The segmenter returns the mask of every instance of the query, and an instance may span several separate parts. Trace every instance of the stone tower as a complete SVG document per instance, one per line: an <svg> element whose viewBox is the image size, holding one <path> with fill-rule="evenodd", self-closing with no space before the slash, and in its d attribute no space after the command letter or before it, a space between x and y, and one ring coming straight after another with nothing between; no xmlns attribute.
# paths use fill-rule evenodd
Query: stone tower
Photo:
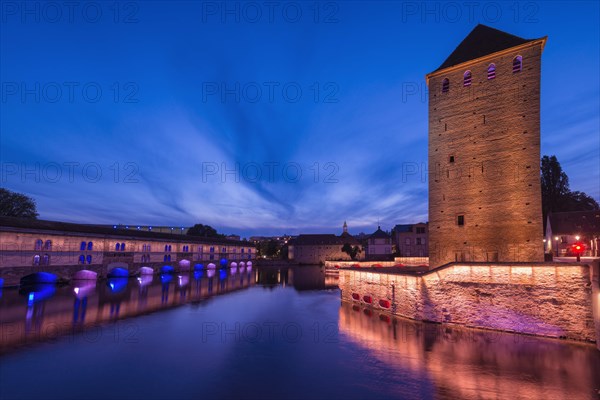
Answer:
<svg viewBox="0 0 600 400"><path fill-rule="evenodd" d="M348 233L348 227L346 221L344 221L343 228L343 233Z"/></svg>
<svg viewBox="0 0 600 400"><path fill-rule="evenodd" d="M436 267L453 261L497 262L543 262L543 243L540 176L540 96L541 56L547 38L525 39L479 24L460 44L439 68L426 76L429 92L429 244L430 267Z"/></svg>

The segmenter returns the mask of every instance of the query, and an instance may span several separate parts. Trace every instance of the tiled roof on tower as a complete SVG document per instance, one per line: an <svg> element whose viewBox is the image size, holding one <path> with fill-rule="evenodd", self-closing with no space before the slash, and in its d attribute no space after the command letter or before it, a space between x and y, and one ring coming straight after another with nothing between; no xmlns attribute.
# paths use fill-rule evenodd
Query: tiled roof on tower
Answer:
<svg viewBox="0 0 600 400"><path fill-rule="evenodd" d="M439 68L433 72L437 71L491 54L538 39L526 39L480 24L478 24L450 55Z"/></svg>

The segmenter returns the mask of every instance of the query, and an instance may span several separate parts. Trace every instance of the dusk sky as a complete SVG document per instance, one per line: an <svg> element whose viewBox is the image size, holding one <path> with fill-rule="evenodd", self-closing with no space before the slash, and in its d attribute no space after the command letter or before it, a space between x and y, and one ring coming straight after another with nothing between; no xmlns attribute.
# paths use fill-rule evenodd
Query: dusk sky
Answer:
<svg viewBox="0 0 600 400"><path fill-rule="evenodd" d="M435 70L479 22L524 38L549 37L542 58L541 129L542 154L556 155L570 179L571 189L583 191L600 201L600 10L598 2L358 2L275 2L272 9L263 2L227 2L229 12L223 13L223 2L118 2L81 2L72 10L60 2L30 2L26 11L22 2L2 1L0 12L1 148L2 186L35 198L42 219L88 223L189 226L198 223L210 224L223 233L258 234L339 233L345 219L352 233L375 231L379 220L383 229L427 220L427 143L428 119L425 74Z"/></svg>

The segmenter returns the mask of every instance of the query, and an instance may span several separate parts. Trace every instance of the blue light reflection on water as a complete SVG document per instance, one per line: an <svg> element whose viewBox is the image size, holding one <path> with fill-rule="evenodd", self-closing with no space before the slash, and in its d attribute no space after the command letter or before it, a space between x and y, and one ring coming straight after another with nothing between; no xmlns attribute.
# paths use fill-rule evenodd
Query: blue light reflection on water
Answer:
<svg viewBox="0 0 600 400"><path fill-rule="evenodd" d="M38 283L24 286L20 288L19 292L27 297L27 305L30 307L37 303L42 302L50 298L55 294L56 290L56 285L47 283Z"/></svg>
<svg viewBox="0 0 600 400"><path fill-rule="evenodd" d="M503 398L530 397L593 398L594 373L600 373L600 353L590 346L551 340L467 330L448 329L444 326L380 318L378 312L365 313L363 308L340 303L339 290L326 288L319 268L310 271L288 270L255 271L247 278L258 285L239 289L237 276L209 278L205 276L185 287L193 301L179 304L180 297L173 295L168 302L168 309L93 327L87 331L3 355L0 364L0 397L77 398L400 398L477 398L482 395ZM140 286L133 279L127 287L121 306L123 315L140 306L142 299L149 303L165 290L178 294L181 289L175 282L154 282L149 286ZM88 319L116 301L104 285L98 285L96 293L88 296ZM69 292L60 290L48 301L47 308L62 298L73 300L72 287ZM221 296L208 296L209 280L214 282L214 292L223 291Z"/></svg>
<svg viewBox="0 0 600 400"><path fill-rule="evenodd" d="M130 279L128 278L108 278L107 283L108 287L110 288L112 293L120 293L124 291L126 289Z"/></svg>

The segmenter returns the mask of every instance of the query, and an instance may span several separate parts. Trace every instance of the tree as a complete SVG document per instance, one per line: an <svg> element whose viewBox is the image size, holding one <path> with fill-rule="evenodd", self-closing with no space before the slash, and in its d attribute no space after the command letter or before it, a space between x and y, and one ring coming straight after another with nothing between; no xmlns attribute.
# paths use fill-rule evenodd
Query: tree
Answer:
<svg viewBox="0 0 600 400"><path fill-rule="evenodd" d="M257 247L258 254L257 255L261 257L264 256L267 258L273 259L277 257L280 253L281 247L278 241L272 239L268 240L264 240L259 243Z"/></svg>
<svg viewBox="0 0 600 400"><path fill-rule="evenodd" d="M570 191L568 178L557 159L555 155L551 156L543 156L541 160L541 177L542 199L542 207L544 218L550 212L556 211L561 208L560 203Z"/></svg>
<svg viewBox="0 0 600 400"><path fill-rule="evenodd" d="M209 238L223 238L226 236L218 233L215 229L208 225L196 224L187 231L187 235L194 236Z"/></svg>
<svg viewBox="0 0 600 400"><path fill-rule="evenodd" d="M347 254L351 257L352 260L355 260L357 256L361 251L359 247L360 246L353 246L348 243L345 243L341 249L341 251Z"/></svg>
<svg viewBox="0 0 600 400"><path fill-rule="evenodd" d="M0 187L0 216L1 216L36 219L38 216L35 200L23 194L17 193Z"/></svg>
<svg viewBox="0 0 600 400"><path fill-rule="evenodd" d="M572 192L566 197L564 207L571 211L591 211L599 209L599 205L597 201L590 196L585 193L578 191Z"/></svg>
<svg viewBox="0 0 600 400"><path fill-rule="evenodd" d="M283 260L287 260L289 256L289 249L287 244L282 247L281 246L280 253L280 258Z"/></svg>
<svg viewBox="0 0 600 400"><path fill-rule="evenodd" d="M582 192L577 191L571 192L568 178L557 159L556 156L543 156L541 160L541 175L542 205L544 224L545 224L547 214L553 212L576 211L588 211L600 209L600 205L593 198Z"/></svg>

